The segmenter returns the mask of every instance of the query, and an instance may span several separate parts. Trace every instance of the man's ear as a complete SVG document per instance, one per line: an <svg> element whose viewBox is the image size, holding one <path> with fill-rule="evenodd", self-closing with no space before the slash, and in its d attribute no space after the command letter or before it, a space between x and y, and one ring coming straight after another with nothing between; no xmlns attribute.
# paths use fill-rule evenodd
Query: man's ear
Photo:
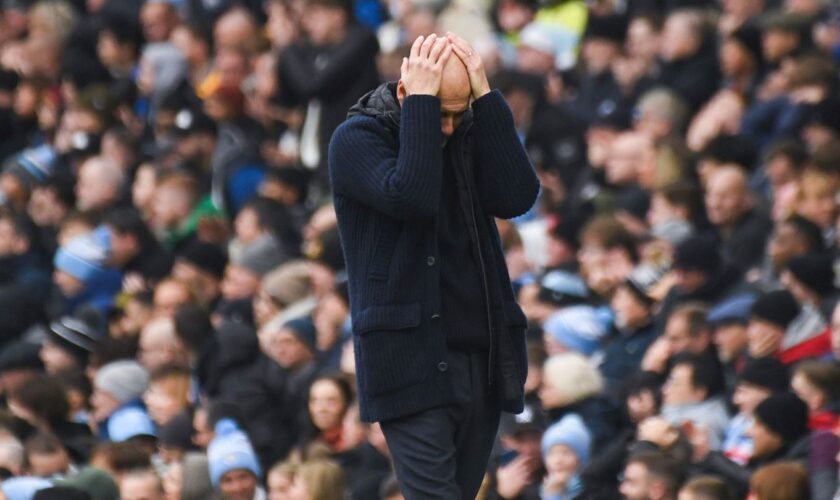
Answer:
<svg viewBox="0 0 840 500"><path fill-rule="evenodd" d="M396 96L399 102L400 106L402 106L404 100L407 96L407 92L403 84L402 80L397 81Z"/></svg>

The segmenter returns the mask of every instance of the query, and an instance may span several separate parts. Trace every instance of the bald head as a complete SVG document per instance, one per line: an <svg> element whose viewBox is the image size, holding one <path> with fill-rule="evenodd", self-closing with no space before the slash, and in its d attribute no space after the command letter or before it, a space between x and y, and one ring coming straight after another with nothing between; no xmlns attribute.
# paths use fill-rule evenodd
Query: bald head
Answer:
<svg viewBox="0 0 840 500"><path fill-rule="evenodd" d="M747 175L741 168L734 166L724 166L713 173L708 182L705 202L709 220L717 226L734 226L741 218L752 206L752 198L750 194Z"/></svg>
<svg viewBox="0 0 840 500"><path fill-rule="evenodd" d="M463 62L453 53L449 58L443 68L441 86L439 93L440 100L469 100L471 93L471 86L467 69Z"/></svg>

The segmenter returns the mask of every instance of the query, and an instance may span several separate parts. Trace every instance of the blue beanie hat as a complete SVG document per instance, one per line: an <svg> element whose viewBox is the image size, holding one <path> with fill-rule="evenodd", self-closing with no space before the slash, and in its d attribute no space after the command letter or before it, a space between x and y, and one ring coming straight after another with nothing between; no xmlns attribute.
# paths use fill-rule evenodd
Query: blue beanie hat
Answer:
<svg viewBox="0 0 840 500"><path fill-rule="evenodd" d="M210 477L214 488L218 488L223 475L230 471L243 469L252 472L258 479L261 475L261 469L252 446L247 436L232 419L222 419L215 425L215 437L210 443L207 450Z"/></svg>
<svg viewBox="0 0 840 500"><path fill-rule="evenodd" d="M606 325L599 316L594 308L590 306L581 305L567 307L549 316L543 327L544 332L569 349L588 356L593 354L599 347L601 338L606 334Z"/></svg>
<svg viewBox="0 0 840 500"><path fill-rule="evenodd" d="M572 449L577 457L579 462L579 468L585 466L588 462L590 458L591 437L590 433L579 416L575 414L569 414L564 417L558 422L549 427L544 434L542 440L542 449L543 457L546 457L550 448L556 445L565 445Z"/></svg>
<svg viewBox="0 0 840 500"><path fill-rule="evenodd" d="M316 330L313 320L310 316L305 316L292 319L283 324L284 328L291 330L301 343L303 343L312 353L317 353Z"/></svg>
<svg viewBox="0 0 840 500"><path fill-rule="evenodd" d="M38 491L44 489L54 486L51 482L45 479L36 477L13 477L3 481L0 489L9 500L31 500Z"/></svg>
<svg viewBox="0 0 840 500"><path fill-rule="evenodd" d="M146 411L133 405L117 410L108 418L107 429L110 440L116 442L122 442L137 436L157 436L155 426Z"/></svg>
<svg viewBox="0 0 840 500"><path fill-rule="evenodd" d="M709 312L707 316L707 321L713 325L723 325L736 323L747 324L749 320L751 307L756 300L756 295L749 293L744 293L726 299L714 306Z"/></svg>
<svg viewBox="0 0 840 500"><path fill-rule="evenodd" d="M56 268L74 277L84 283L88 283L105 270L105 262L109 256L111 247L110 240L110 234L105 226L100 226L92 232L75 238L56 252L54 263Z"/></svg>

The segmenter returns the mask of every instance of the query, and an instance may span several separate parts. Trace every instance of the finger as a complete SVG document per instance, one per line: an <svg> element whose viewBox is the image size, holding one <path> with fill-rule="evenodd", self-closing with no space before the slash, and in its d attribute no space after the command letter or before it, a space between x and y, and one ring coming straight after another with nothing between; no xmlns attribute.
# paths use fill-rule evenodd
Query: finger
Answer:
<svg viewBox="0 0 840 500"><path fill-rule="evenodd" d="M429 53L429 57L433 62L437 62L444 49L449 42L446 38L442 37L437 38Z"/></svg>
<svg viewBox="0 0 840 500"><path fill-rule="evenodd" d="M424 41L424 37L421 35L416 39L411 48L410 52L410 56L411 58L415 58L419 56L421 46Z"/></svg>
<svg viewBox="0 0 840 500"><path fill-rule="evenodd" d="M402 61L401 70L401 77L404 79L408 71L408 58L404 57L403 57Z"/></svg>
<svg viewBox="0 0 840 500"><path fill-rule="evenodd" d="M446 46L438 59L436 64L441 67L445 65L447 61L450 57L453 49L451 44L447 43Z"/></svg>
<svg viewBox="0 0 840 500"><path fill-rule="evenodd" d="M428 58L429 52L436 39L436 34L432 33L434 34L429 35L422 44L420 50L420 55L419 53L420 58L424 59Z"/></svg>
<svg viewBox="0 0 840 500"><path fill-rule="evenodd" d="M470 45L462 38L450 32L448 33L448 37L454 44L460 48L466 53L471 53L472 49Z"/></svg>

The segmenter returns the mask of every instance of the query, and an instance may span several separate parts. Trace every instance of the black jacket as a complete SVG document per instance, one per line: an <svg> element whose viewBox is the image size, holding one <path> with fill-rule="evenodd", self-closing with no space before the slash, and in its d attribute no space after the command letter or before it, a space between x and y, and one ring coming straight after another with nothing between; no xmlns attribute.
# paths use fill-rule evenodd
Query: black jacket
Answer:
<svg viewBox="0 0 840 500"><path fill-rule="evenodd" d="M366 422L395 418L445 404L452 400L446 372L447 339L440 322L441 294L436 223L440 206L443 138L440 126L440 100L433 96L410 95L400 107L395 95L395 84L385 84L364 97L352 110L349 119L337 129L330 146L329 165L339 229L347 267L361 416ZM483 297L491 328L490 379L504 411L520 412L523 407L523 389L527 368L525 349L525 316L515 301L494 217L511 218L526 212L535 201L540 185L514 128L513 117L500 92L492 92L475 101L471 111L449 140L455 169L459 177L459 198L470 227L469 235L484 257L483 290L474 290L478 301Z"/></svg>

